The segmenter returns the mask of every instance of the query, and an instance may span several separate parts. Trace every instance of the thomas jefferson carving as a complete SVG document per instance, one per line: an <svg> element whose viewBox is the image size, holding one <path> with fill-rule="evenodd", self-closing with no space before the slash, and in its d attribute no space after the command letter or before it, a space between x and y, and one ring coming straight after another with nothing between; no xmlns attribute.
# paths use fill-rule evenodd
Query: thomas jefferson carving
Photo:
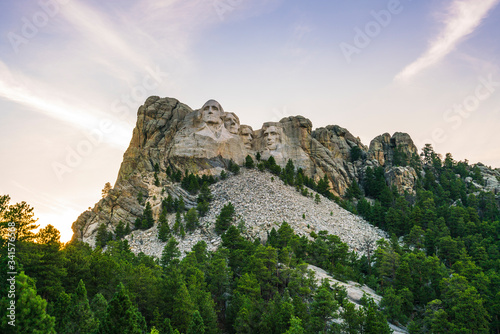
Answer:
<svg viewBox="0 0 500 334"><path fill-rule="evenodd" d="M240 122L238 117L235 113L231 112L226 112L224 116L224 124L226 128L231 134L238 135L239 130L240 126Z"/></svg>

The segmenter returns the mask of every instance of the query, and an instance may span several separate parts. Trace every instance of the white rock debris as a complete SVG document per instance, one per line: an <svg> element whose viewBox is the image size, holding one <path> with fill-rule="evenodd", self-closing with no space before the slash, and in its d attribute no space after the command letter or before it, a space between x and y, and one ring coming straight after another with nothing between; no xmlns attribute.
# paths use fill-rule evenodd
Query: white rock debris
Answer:
<svg viewBox="0 0 500 334"><path fill-rule="evenodd" d="M187 233L184 239L176 235L182 255L189 251L197 242L202 240L206 242L210 251L214 250L221 244L221 237L216 234L214 229L216 218L223 206L230 202L235 206L236 218L233 224L237 225L244 221L243 236L253 240L258 237L263 241L267 239L267 234L274 227L278 229L282 222L286 222L294 229L296 234L309 236L312 231L317 232L325 230L330 234L336 235L352 249L362 255L365 250L363 245L365 240L375 241L379 239L388 237L386 233L370 224L366 221L342 208L334 202L322 196L320 203L316 204L313 198L303 196L292 187L286 185L277 177L267 172L262 172L242 168L241 173L220 181L210 187L214 198L210 205L210 209L206 216L200 219L200 226L192 233ZM126 237L134 253L142 252L150 256L160 257L166 243L160 241L157 237L157 224L152 228L145 231L135 231ZM172 227L174 223L175 215L169 215L169 222Z"/></svg>

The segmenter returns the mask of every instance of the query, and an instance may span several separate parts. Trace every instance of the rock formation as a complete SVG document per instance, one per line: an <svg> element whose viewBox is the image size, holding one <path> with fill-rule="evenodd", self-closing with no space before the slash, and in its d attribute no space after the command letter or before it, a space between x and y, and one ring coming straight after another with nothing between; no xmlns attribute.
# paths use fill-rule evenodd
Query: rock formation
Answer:
<svg viewBox="0 0 500 334"><path fill-rule="evenodd" d="M228 165L231 160L241 166L248 154L255 159L258 152L264 160L272 156L283 168L290 158L297 168L302 168L306 175L318 181L326 176L335 195L342 196L354 179L362 185L364 172L368 166L373 167L381 166L385 168L387 180L401 191L413 192L416 175L412 167L393 166L396 154L408 156L417 154L417 150L410 137L405 133L384 134L371 141L369 149L347 130L337 125L332 125L314 130L311 121L302 116L287 117L277 122L265 122L260 129L254 131L250 126L241 124L235 112L225 112L221 104L211 99L199 109L194 110L175 99L152 96L138 109L137 122L129 147L125 152L116 183L108 195L90 210L83 213L73 225L74 238L92 240L99 224L106 223L111 231L120 221L132 225L137 217L141 216L145 206L136 199L142 197L152 204L154 214L159 215L161 198L170 194L175 198L182 196L188 208L196 205L196 198L169 180L167 176L167 169L198 174L219 175Z"/></svg>

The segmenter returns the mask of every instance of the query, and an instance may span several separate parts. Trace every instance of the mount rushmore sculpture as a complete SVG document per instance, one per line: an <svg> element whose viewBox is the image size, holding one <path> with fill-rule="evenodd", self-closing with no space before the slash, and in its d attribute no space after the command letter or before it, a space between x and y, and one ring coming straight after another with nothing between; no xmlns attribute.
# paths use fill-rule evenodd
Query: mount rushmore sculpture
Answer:
<svg viewBox="0 0 500 334"><path fill-rule="evenodd" d="M239 118L234 112L225 112L220 103L214 100L209 100L199 109L187 114L181 128L173 139L171 156L210 159L220 157L232 160L241 165L247 155L254 156L258 151L264 159L274 156L281 163L284 158L282 140L284 134L280 123L266 123L260 131L254 131L249 125L241 125Z"/></svg>
<svg viewBox="0 0 500 334"><path fill-rule="evenodd" d="M258 131L247 125L242 125L235 112L225 112L220 103L210 99L199 109L194 110L175 99L151 96L139 107L136 124L130 144L124 155L115 185L108 195L95 205L93 209L83 212L73 225L76 238L84 239L91 236L102 221L115 227L119 221L132 223L142 214L144 207L138 203L138 196L146 198L162 189L162 196L170 194L174 197L185 196L186 205L195 205L187 194L180 193L182 189L171 184L167 175L168 169L197 174L218 175L229 166L231 160L242 166L247 156L267 160L272 156L278 165L284 167L290 159L296 168L302 168L306 175L316 180L327 178L331 190L335 195L342 196L353 181L361 182L367 167L384 166L386 179L400 191L414 191L415 171L410 167L393 166L394 149L412 156L417 150L410 137L405 133L384 134L375 138L370 144L369 148L345 129L335 124L313 130L311 121L302 116L285 117L278 122L265 122ZM354 151L358 152L356 159L350 154Z"/></svg>

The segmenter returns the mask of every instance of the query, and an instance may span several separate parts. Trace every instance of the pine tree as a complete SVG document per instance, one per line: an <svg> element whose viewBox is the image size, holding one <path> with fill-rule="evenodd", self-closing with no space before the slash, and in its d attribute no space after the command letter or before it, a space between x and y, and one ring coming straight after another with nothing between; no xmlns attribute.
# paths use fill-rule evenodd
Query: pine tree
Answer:
<svg viewBox="0 0 500 334"><path fill-rule="evenodd" d="M80 281L74 295L72 295L69 313L69 320L66 324L65 329L65 333L84 334L92 334L98 329L99 321L95 318L93 313L90 309L86 288L82 280Z"/></svg>
<svg viewBox="0 0 500 334"><path fill-rule="evenodd" d="M215 231L220 234L228 229L233 219L235 212L234 206L233 206L231 202L230 202L222 208L220 214L217 216L215 224Z"/></svg>
<svg viewBox="0 0 500 334"><path fill-rule="evenodd" d="M102 294L101 293L97 293L92 300L90 307L95 316L95 317L99 322L99 324L103 322L106 316L106 312L108 304L106 300Z"/></svg>
<svg viewBox="0 0 500 334"><path fill-rule="evenodd" d="M109 192L112 188L111 184L108 181L107 184L106 182L102 191L102 198L105 198L109 193Z"/></svg>
<svg viewBox="0 0 500 334"><path fill-rule="evenodd" d="M198 213L197 213L196 209L192 208L185 214L186 230L189 232L191 232L195 230L199 223Z"/></svg>
<svg viewBox="0 0 500 334"><path fill-rule="evenodd" d="M230 160L228 166L228 170L231 172L236 175L239 174L240 170L239 164L238 166L233 160Z"/></svg>
<svg viewBox="0 0 500 334"><path fill-rule="evenodd" d="M7 296L3 297L0 303L1 311L0 328L2 333L8 334L11 333L34 333L55 334L55 318L46 313L47 302L38 295L35 286L30 282L30 278L21 272L15 279L17 298L15 305L11 304L12 300L7 298ZM13 317L8 317L13 313ZM11 312L12 309L16 311Z"/></svg>
<svg viewBox="0 0 500 334"><path fill-rule="evenodd" d="M245 159L245 167L251 169L255 167L255 164L251 156L249 155L247 155Z"/></svg>
<svg viewBox="0 0 500 334"><path fill-rule="evenodd" d="M364 319L364 314L362 310L357 310L353 303L349 302L346 302L343 307L341 314L343 321L341 327L342 331L347 334L357 334L362 332L361 330Z"/></svg>
<svg viewBox="0 0 500 334"><path fill-rule="evenodd" d="M166 210L166 212L171 213L172 213L175 211L174 206L174 201L171 194L168 194L167 199L162 201L162 211Z"/></svg>
<svg viewBox="0 0 500 334"><path fill-rule="evenodd" d="M151 228L154 224L154 221L152 213L152 208L150 202L147 202L145 207L144 211L143 211L141 228L143 229L147 229Z"/></svg>
<svg viewBox="0 0 500 334"><path fill-rule="evenodd" d="M206 215L206 214L209 210L209 202L205 201L201 202L198 202L197 207L197 211L200 217L202 217Z"/></svg>
<svg viewBox="0 0 500 334"><path fill-rule="evenodd" d="M209 202L213 199L213 195L211 193L208 182L204 182L200 190L199 197L198 195L197 201L200 202L205 201Z"/></svg>
<svg viewBox="0 0 500 334"><path fill-rule="evenodd" d="M205 328L203 320L199 312L196 310L193 314L189 327L186 334L204 334L205 332Z"/></svg>
<svg viewBox="0 0 500 334"><path fill-rule="evenodd" d="M102 334L143 334L146 330L146 324L143 316L132 303L125 288L122 283L120 283L115 294L109 303L107 309L106 317L101 325L100 330Z"/></svg>
<svg viewBox="0 0 500 334"><path fill-rule="evenodd" d="M363 333L384 334L389 334L393 331L391 331L386 318L378 309L378 307L372 299L368 299L364 295L361 301L364 306L364 315Z"/></svg>
<svg viewBox="0 0 500 334"><path fill-rule="evenodd" d="M321 202L321 198L320 198L319 194L315 194L315 203L318 204Z"/></svg>
<svg viewBox="0 0 500 334"><path fill-rule="evenodd" d="M34 231L40 226L36 224L37 219L34 219L34 209L24 201L13 205L9 205L10 198L8 195L0 196L0 239L7 239L9 231L9 222L15 222L15 230L16 236L15 240L18 242L24 241L28 242L34 240L35 235Z"/></svg>
<svg viewBox="0 0 500 334"><path fill-rule="evenodd" d="M174 263L178 262L178 258L181 254L178 248L177 247L179 243L177 242L175 238L171 237L168 242L165 246L163 250L162 255L160 262L163 267L165 268Z"/></svg>
<svg viewBox="0 0 500 334"><path fill-rule="evenodd" d="M181 213L179 212L176 213L175 221L173 227L173 229L174 233L179 234L181 229L182 221Z"/></svg>
<svg viewBox="0 0 500 334"><path fill-rule="evenodd" d="M197 209L199 216L203 217L208 211L209 209L209 203L212 199L213 197L210 190L208 183L209 182L204 182L200 190L200 192L197 199L198 204L197 205Z"/></svg>
<svg viewBox="0 0 500 334"><path fill-rule="evenodd" d="M181 196L178 201L178 206L177 204L176 210L177 212L182 213L185 211L185 205L184 198Z"/></svg>
<svg viewBox="0 0 500 334"><path fill-rule="evenodd" d="M289 329L284 333L286 334L304 334L305 332L302 326L302 320L299 318L292 315L291 319L290 320L290 325Z"/></svg>
<svg viewBox="0 0 500 334"><path fill-rule="evenodd" d="M127 222L127 224L125 228L124 233L126 235L130 234L131 232L130 224Z"/></svg>
<svg viewBox="0 0 500 334"><path fill-rule="evenodd" d="M61 292L52 306L51 315L55 316L56 321L55 324L55 329L57 333L63 333L67 322L72 319L70 318L71 300L71 296L64 292ZM105 308L104 311L105 313Z"/></svg>
<svg viewBox="0 0 500 334"><path fill-rule="evenodd" d="M182 282L178 290L174 296L173 301L173 314L171 319L173 326L177 328L182 332L186 332L191 322L192 317L194 309L194 306L192 301L188 290L184 282Z"/></svg>
<svg viewBox="0 0 500 334"><path fill-rule="evenodd" d="M115 229L115 236L116 240L120 240L121 239L126 235L125 232L125 225L121 219Z"/></svg>
<svg viewBox="0 0 500 334"><path fill-rule="evenodd" d="M99 247L104 248L108 242L112 240L112 236L113 236L112 232L107 232L107 228L105 223L101 223L98 228L97 230L96 239L96 246Z"/></svg>
<svg viewBox="0 0 500 334"><path fill-rule="evenodd" d="M167 220L165 215L165 211L164 211L160 214L159 221L158 237L162 242L166 242L170 237L171 233L168 221Z"/></svg>
<svg viewBox="0 0 500 334"><path fill-rule="evenodd" d="M339 306L330 290L330 286L327 282L323 282L323 284L319 287L314 296L314 298L311 304L311 312L310 327L313 332L317 333L322 332L326 332L328 328L328 322L332 319L337 317L336 311L338 310Z"/></svg>

